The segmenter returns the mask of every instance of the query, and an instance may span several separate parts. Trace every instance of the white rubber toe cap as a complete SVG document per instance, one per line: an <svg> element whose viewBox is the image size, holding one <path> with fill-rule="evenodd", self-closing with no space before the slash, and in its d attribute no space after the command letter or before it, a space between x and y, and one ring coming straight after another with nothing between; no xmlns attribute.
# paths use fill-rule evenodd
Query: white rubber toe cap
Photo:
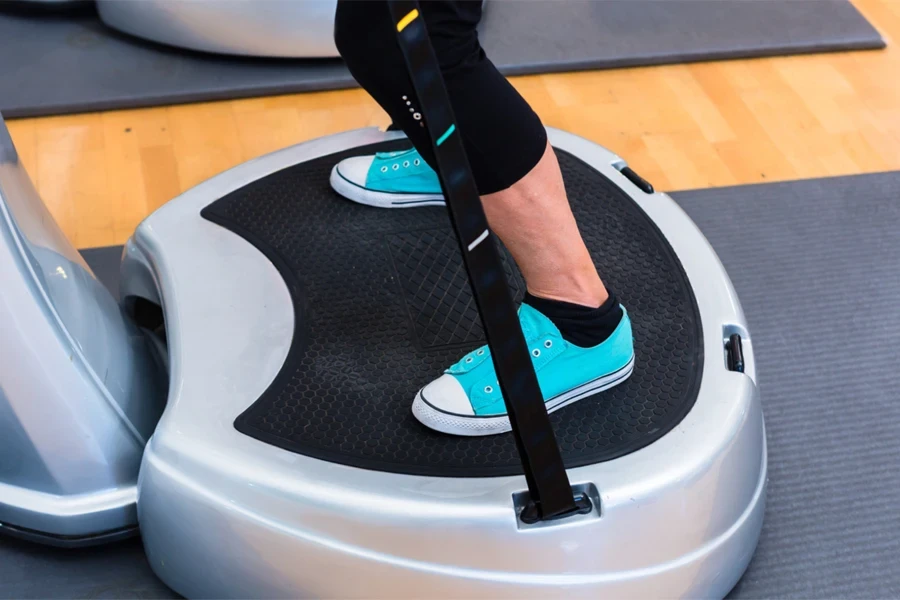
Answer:
<svg viewBox="0 0 900 600"><path fill-rule="evenodd" d="M350 157L338 163L337 170L340 176L354 184L361 187L365 187L368 172L374 159L374 155L364 156Z"/></svg>
<svg viewBox="0 0 900 600"><path fill-rule="evenodd" d="M444 374L421 390L421 396L426 402L437 409L454 415L473 416L474 411L467 395L460 383L453 376Z"/></svg>

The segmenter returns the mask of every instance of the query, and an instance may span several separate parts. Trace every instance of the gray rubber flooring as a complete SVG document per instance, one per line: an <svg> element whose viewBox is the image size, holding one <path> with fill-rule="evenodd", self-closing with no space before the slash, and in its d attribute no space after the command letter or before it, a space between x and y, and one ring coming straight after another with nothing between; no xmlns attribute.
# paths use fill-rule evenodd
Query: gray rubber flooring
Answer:
<svg viewBox="0 0 900 600"><path fill-rule="evenodd" d="M769 444L768 506L759 549L745 577L731 595L736 598L900 598L900 372L895 365L900 334L900 172L880 174L687 192L674 195L709 239L727 269L743 305L753 337Z"/></svg>
<svg viewBox="0 0 900 600"><path fill-rule="evenodd" d="M900 371L896 366L900 317L900 172L684 192L673 194L709 238L729 272L743 304L751 328L768 431L770 482L764 528L755 559L730 598L900 598ZM76 552L52 550L0 538L0 597L143 598L173 595L153 577L136 541ZM115 279L119 248L87 253L100 276Z"/></svg>
<svg viewBox="0 0 900 600"><path fill-rule="evenodd" d="M885 44L878 33L847 0L487 0L480 36L489 56L505 74L524 74L839 50L881 48ZM56 11L23 11L20 3L0 2L0 111L8 118L168 104L352 87L356 85L340 60L283 60L225 57L171 48L122 35L104 26L93 11L81 9L74 15Z"/></svg>

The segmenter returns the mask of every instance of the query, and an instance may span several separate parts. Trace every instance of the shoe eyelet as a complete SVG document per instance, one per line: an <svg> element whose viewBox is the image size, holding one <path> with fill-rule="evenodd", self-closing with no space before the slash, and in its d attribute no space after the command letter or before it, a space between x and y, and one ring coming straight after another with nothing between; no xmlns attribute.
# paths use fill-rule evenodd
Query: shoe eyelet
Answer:
<svg viewBox="0 0 900 600"><path fill-rule="evenodd" d="M420 165L420 161L419 159L415 159L413 164L415 165L413 166L418 166Z"/></svg>
<svg viewBox="0 0 900 600"><path fill-rule="evenodd" d="M410 162L408 161L404 161L403 166L405 168L409 167L410 166Z"/></svg>
<svg viewBox="0 0 900 600"><path fill-rule="evenodd" d="M489 394L493 392L493 388L491 386L487 386L484 388L484 392Z"/></svg>
<svg viewBox="0 0 900 600"><path fill-rule="evenodd" d="M471 357L467 357L465 361L467 363L471 363L473 360L473 358Z"/></svg>
<svg viewBox="0 0 900 600"><path fill-rule="evenodd" d="M400 164L396 163L392 166L392 169L396 171L397 170L399 169L399 165Z"/></svg>
<svg viewBox="0 0 900 600"><path fill-rule="evenodd" d="M388 171L388 167L386 166L384 166L380 169L382 173L386 173Z"/></svg>
<svg viewBox="0 0 900 600"><path fill-rule="evenodd" d="M550 340L546 340L544 344L545 347L547 348L551 348L553 344L554 343Z"/></svg>
<svg viewBox="0 0 900 600"><path fill-rule="evenodd" d="M533 349L532 351L532 355L536 357L539 357L541 353L539 349Z"/></svg>
<svg viewBox="0 0 900 600"><path fill-rule="evenodd" d="M477 355L480 356L484 354L484 350L482 349L476 352Z"/></svg>

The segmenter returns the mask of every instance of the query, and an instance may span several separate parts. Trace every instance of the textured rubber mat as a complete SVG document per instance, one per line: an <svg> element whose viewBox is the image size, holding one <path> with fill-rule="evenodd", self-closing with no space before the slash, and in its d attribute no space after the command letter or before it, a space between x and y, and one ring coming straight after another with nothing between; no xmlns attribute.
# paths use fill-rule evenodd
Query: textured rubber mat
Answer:
<svg viewBox="0 0 900 600"><path fill-rule="evenodd" d="M459 255L456 237L448 226L434 229L390 234L386 238L394 268L403 291L417 347L421 349L435 349L443 347L455 347L461 344L485 343L479 315L466 280L466 274ZM501 255L511 292L518 303L525 294L525 284L508 253L501 247Z"/></svg>
<svg viewBox="0 0 900 600"><path fill-rule="evenodd" d="M176 599L180 597L157 578L151 569L139 537L106 545L75 549L53 548L0 535L0 598L8 599L65 600L79 599L132 600Z"/></svg>
<svg viewBox="0 0 900 600"><path fill-rule="evenodd" d="M769 471L767 510L759 547L748 571L732 594L732 598L900 598L900 406L900 371L896 366L900 317L900 172L686 192L673 195L706 234L726 267L744 306L753 340L768 437Z"/></svg>
<svg viewBox="0 0 900 600"><path fill-rule="evenodd" d="M385 210L359 205L334 194L328 183L330 170L341 157L372 152L374 147L326 157L283 170L236 191L206 208L202 215L246 238L268 256L287 282L294 301L297 326L287 361L269 389L235 423L241 432L293 452L370 469L438 476L498 476L522 472L512 434L467 439L433 432L414 420L409 409L416 392L467 352L484 343L482 329L446 210L442 207ZM653 442L678 424L696 400L703 340L692 292L675 255L654 224L624 192L582 161L560 152L563 175L584 239L603 275L628 308L634 323L636 365L632 377L622 385L554 412L551 417L566 465L572 467L615 458ZM511 287L521 295L525 287L510 256L505 257Z"/></svg>
<svg viewBox="0 0 900 600"><path fill-rule="evenodd" d="M504 74L512 75L802 53L884 47L880 35L848 0L747 0L743 1L703 0L533 0L526 1L487 0L479 35L488 55ZM10 2L0 2L0 111L8 118L138 107L353 87L357 85L340 59L263 59L215 55L168 47L122 34L105 26L93 12L75 14L41 11L36 15L10 11Z"/></svg>
<svg viewBox="0 0 900 600"><path fill-rule="evenodd" d="M114 298L119 299L119 280L120 276L119 269L122 257L123 246L109 246L105 247L91 248L81 250L80 253L91 269L95 276L112 294Z"/></svg>

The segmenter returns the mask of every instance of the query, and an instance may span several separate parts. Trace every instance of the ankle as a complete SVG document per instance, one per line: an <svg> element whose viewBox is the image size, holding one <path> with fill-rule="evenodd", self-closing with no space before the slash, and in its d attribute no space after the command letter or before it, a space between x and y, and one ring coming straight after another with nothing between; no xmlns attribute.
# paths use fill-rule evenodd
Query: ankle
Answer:
<svg viewBox="0 0 900 600"><path fill-rule="evenodd" d="M550 300L578 305L591 308L596 308L601 306L609 299L610 295L607 289L595 274L595 278L576 277L551 286L538 286L527 285L527 292L535 297Z"/></svg>
<svg viewBox="0 0 900 600"><path fill-rule="evenodd" d="M539 297L529 292L522 301L540 312L554 323L565 340L577 346L585 348L594 347L602 343L612 335L621 321L624 313L614 294L610 293L605 301L597 306L590 306L558 300Z"/></svg>

